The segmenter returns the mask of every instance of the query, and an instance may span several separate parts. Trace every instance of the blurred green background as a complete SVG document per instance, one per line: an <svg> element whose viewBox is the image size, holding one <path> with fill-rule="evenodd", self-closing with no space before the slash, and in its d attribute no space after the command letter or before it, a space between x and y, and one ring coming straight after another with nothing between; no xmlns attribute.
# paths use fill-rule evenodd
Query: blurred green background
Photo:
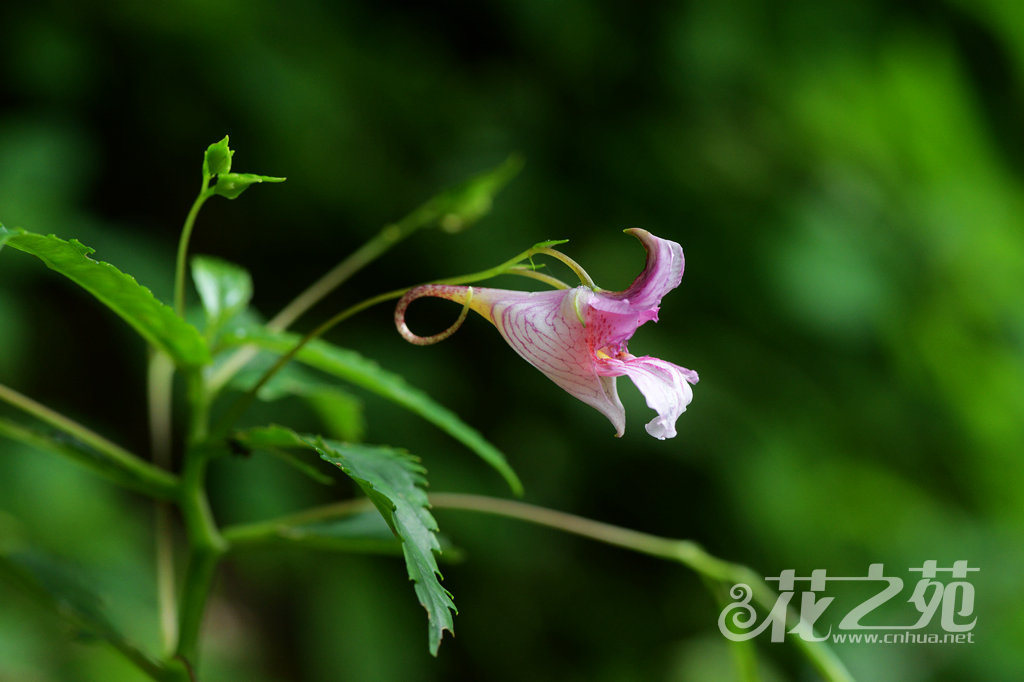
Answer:
<svg viewBox="0 0 1024 682"><path fill-rule="evenodd" d="M81 241L168 300L179 225L196 191L203 148L230 133L237 170L288 176L286 184L254 188L238 201L211 200L200 219L192 249L246 265L255 275L257 309L268 315L377 230L445 187L521 151L528 164L483 222L461 235L421 232L358 276L299 323L301 329L379 290L491 266L543 239L570 238L565 248L606 288L624 288L642 267L642 250L619 230L636 225L683 244L688 262L683 284L663 301L661 322L641 329L630 348L696 369L702 378L676 439L657 443L642 430L651 414L629 382L620 382L629 425L620 441L602 416L561 392L507 349L495 330L477 317L443 345L418 349L398 338L385 305L333 331L331 340L373 356L456 411L505 451L525 482L526 500L650 532L697 540L714 553L772 576L787 568L858 577L874 562L910 583L923 560L969 560L977 593L974 645L835 645L858 680L1024 680L1024 582L1024 305L1024 4L1007 0L923 2L506 2L376 3L199 1L159 3L42 1L0 8L0 221ZM443 568L461 614L437 661L427 655L425 617L397 559L274 550L241 556L225 566L208 620L204 680L730 680L729 650L716 627L719 608L697 577L680 567L509 521L437 510L442 529L465 554ZM125 325L33 259L8 249L0 254L0 380L136 449L145 451L144 348ZM0 442L0 543L29 542L72 559L98 583L119 623L155 650L150 507L61 459ZM0 583L0 680L137 680L140 676L105 648L71 640L56 618ZM365 395L368 442L391 442L424 456L433 489L507 494L498 477L461 446L415 417ZM265 458L226 463L214 472L214 503L220 520L256 519L340 496ZM792 647L760 637L757 646L766 679L815 679ZM288 402L261 409L260 418L316 429ZM455 311L439 305L418 324L442 328Z"/></svg>

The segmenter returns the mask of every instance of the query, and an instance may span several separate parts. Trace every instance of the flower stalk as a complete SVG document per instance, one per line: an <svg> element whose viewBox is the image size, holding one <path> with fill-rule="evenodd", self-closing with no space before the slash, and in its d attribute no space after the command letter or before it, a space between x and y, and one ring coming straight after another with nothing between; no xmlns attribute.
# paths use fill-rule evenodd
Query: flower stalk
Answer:
<svg viewBox="0 0 1024 682"><path fill-rule="evenodd" d="M744 582L752 588L753 600L767 612L771 611L779 597L757 573L744 566L725 561L707 553L700 545L692 541L666 538L518 501L472 494L444 492L430 494L429 499L432 510L460 510L508 518L550 528L632 551L684 565L715 586L727 586ZM255 546L277 540L283 530L301 525L346 517L373 509L372 503L364 498L320 507L263 522L231 526L224 529L224 538L228 540L232 550ZM852 682L853 678L839 659L822 642L805 640L798 634L791 633L790 639L825 679L831 682ZM790 612L789 617L797 620L797 614Z"/></svg>

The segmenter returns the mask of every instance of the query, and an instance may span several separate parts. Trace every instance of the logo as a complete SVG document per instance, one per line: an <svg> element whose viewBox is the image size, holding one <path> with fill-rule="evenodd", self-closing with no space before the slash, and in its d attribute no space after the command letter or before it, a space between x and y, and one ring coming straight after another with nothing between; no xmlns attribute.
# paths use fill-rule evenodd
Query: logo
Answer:
<svg viewBox="0 0 1024 682"><path fill-rule="evenodd" d="M767 577L767 581L777 583L779 593L765 619L760 624L752 600L759 601L750 586L742 583L734 585L729 593L733 601L723 609L718 622L722 635L733 641L750 640L770 629L770 642L782 642L787 631L809 641L857 642L895 644L900 643L973 643L976 620L973 616L975 596L974 585L967 580L969 574L981 569L969 567L967 561L955 561L950 568L940 568L936 560L927 560L918 568L910 568L909 573L920 573L907 599L916 611L916 620L894 624L878 624L880 607L890 602L898 603L897 598L905 593L902 577L885 575L883 563L871 564L865 577L828 576L825 569L815 569L806 577L798 577L793 569L784 570L776 577ZM873 594L844 613L834 633L831 625L824 633L814 628L824 612L834 605L835 597L826 595L826 588L834 588L839 583L868 583L867 587ZM921 632L937 619L943 633Z"/></svg>

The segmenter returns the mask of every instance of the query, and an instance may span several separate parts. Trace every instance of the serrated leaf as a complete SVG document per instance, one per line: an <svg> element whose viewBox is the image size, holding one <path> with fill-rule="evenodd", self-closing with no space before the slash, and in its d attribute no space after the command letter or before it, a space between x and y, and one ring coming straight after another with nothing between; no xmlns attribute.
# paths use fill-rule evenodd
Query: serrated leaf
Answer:
<svg viewBox="0 0 1024 682"><path fill-rule="evenodd" d="M88 258L95 251L75 240L66 241L53 235L46 236L19 229L8 230L0 225L0 247L6 245L37 257L49 268L58 272L83 288L123 319L150 343L165 352L180 366L194 366L210 362L210 354L206 343L199 331L180 317L168 306L157 299L148 288L142 286L135 279L108 263Z"/></svg>
<svg viewBox="0 0 1024 682"><path fill-rule="evenodd" d="M206 315L206 335L208 339L213 339L222 325L246 308L252 297L253 291L252 278L244 268L215 257L197 255L192 258L191 265L192 277Z"/></svg>
<svg viewBox="0 0 1024 682"><path fill-rule="evenodd" d="M217 176L217 180L213 188L213 192L218 195L231 199L235 199L251 185L265 182L274 183L284 182L287 178L260 175L247 173L224 173Z"/></svg>
<svg viewBox="0 0 1024 682"><path fill-rule="evenodd" d="M425 471L418 458L406 452L383 446L344 443L308 435L301 435L285 427L275 425L247 430L236 435L237 440L251 447L294 447L313 448L325 460L335 465L356 482L378 510L393 532L402 542L402 548L410 578L414 583L417 596L428 613L429 645L432 654L436 655L444 630L453 631L452 612L457 612L450 593L439 584L441 576L434 553L441 551L436 522L429 511L429 503L425 490Z"/></svg>
<svg viewBox="0 0 1024 682"><path fill-rule="evenodd" d="M330 435L351 442L361 441L365 433L365 421L363 411L363 402L357 397L330 384L311 370L296 363L290 363L277 372L257 392L257 399L268 402L291 396L304 400L317 415ZM260 353L233 377L229 385L234 389L244 392L250 390L273 364L276 358L271 353Z"/></svg>
<svg viewBox="0 0 1024 682"><path fill-rule="evenodd" d="M203 172L205 178L209 178L230 171L234 151L229 148L229 137L226 135L223 139L210 145L207 149L204 155Z"/></svg>
<svg viewBox="0 0 1024 682"><path fill-rule="evenodd" d="M106 454L68 437L60 437L41 433L6 419L0 418L0 436L12 439L29 446L58 454L78 462L123 486L160 499L175 499L178 493L177 479L172 475L140 460L137 468L132 468ZM137 470L144 466L149 473L143 476Z"/></svg>
<svg viewBox="0 0 1024 682"><path fill-rule="evenodd" d="M452 612L457 612L450 593L439 584L441 576L434 553L440 551L436 522L429 511L429 503L425 490L424 470L417 458L404 452L385 447L343 443L318 439L314 445L322 457L337 466L360 486L401 540L409 576L414 583L417 596L428 613L428 636L430 652L436 656L444 631L453 632Z"/></svg>
<svg viewBox="0 0 1024 682"><path fill-rule="evenodd" d="M351 350L341 348L320 340L314 340L301 349L295 358L301 362L377 394L419 415L464 444L501 474L515 494L522 495L522 484L502 453L451 411L437 403L425 393L409 385L401 376L383 369L376 363ZM222 339L222 343L240 345L251 343L263 349L282 354L287 352L299 342L300 337L293 334L271 332L262 327L233 330Z"/></svg>
<svg viewBox="0 0 1024 682"><path fill-rule="evenodd" d="M248 455L253 451L260 451L277 458L286 464L317 482L326 485L332 485L335 481L332 477L316 469L303 460L296 457L288 451L289 447L307 447L306 443L301 440L295 440L290 437L295 433L281 426L282 431L288 432L289 437L280 442L275 442L268 436L261 438L262 432L259 428L255 430L256 436L251 438L247 433L240 433L230 439L232 449L241 449L242 454ZM234 450L237 455L241 451Z"/></svg>
<svg viewBox="0 0 1024 682"><path fill-rule="evenodd" d="M41 603L57 612L82 634L105 640L154 679L164 679L168 669L163 663L143 652L118 630L107 617L101 599L87 587L73 570L53 558L37 552L0 553L0 574Z"/></svg>

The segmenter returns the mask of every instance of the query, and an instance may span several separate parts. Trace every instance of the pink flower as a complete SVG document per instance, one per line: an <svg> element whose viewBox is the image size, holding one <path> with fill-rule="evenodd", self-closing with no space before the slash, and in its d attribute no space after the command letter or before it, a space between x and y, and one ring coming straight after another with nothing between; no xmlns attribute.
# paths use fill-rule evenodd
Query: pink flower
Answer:
<svg viewBox="0 0 1024 682"><path fill-rule="evenodd" d="M680 245L640 229L626 230L641 241L647 252L646 267L628 289L619 293L582 287L539 292L529 292L447 285L426 285L410 290L399 302L394 316L401 335L413 343L428 344L447 336L419 337L410 332L403 319L409 302L426 295L466 304L493 324L512 348L521 356L567 392L606 415L621 437L625 426L625 411L617 394L616 377L628 376L646 398L647 405L659 415L646 425L647 432L659 440L676 436L675 422L693 398L690 385L699 382L697 372L651 356L636 357L628 352L627 343L641 324L658 319L658 307L663 296L681 283L685 259Z"/></svg>

